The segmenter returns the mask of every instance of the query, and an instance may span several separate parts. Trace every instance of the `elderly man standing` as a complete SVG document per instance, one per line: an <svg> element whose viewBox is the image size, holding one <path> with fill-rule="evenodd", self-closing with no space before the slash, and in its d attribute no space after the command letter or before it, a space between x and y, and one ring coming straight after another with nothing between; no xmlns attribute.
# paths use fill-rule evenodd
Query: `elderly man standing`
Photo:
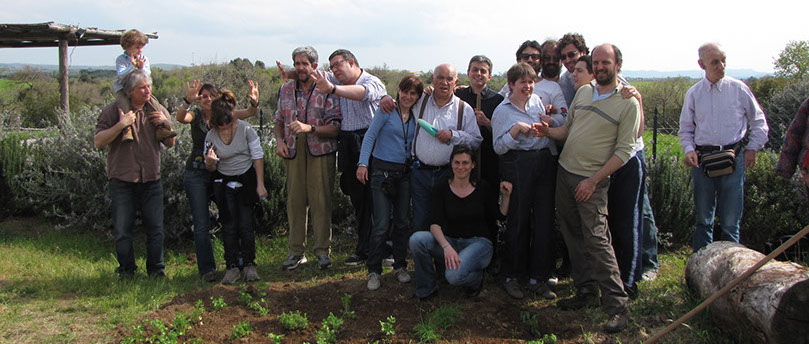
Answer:
<svg viewBox="0 0 809 344"><path fill-rule="evenodd" d="M534 125L540 135L546 135L557 140L567 140L560 157L556 188L556 202L560 217L561 230L569 250L572 264L572 275L577 291L575 296L557 303L562 309L575 309L598 305L598 287L601 291L601 306L610 318L603 328L606 332L619 332L627 327L627 295L623 287L616 258L610 242L607 223L607 197L610 181L608 177L631 157L640 124L640 105L634 97L626 99L620 94L623 87L616 77L622 65L622 54L615 45L605 44L595 48L593 52L593 67L597 84L581 86L575 97L565 124L551 129L543 122Z"/></svg>
<svg viewBox="0 0 809 344"><path fill-rule="evenodd" d="M679 138L682 149L686 155L684 161L692 170L696 223L692 246L695 252L713 242L713 227L717 203L723 240L739 242L740 232L739 227L742 214L744 197L743 190L745 169L754 166L757 151L761 149L767 141L768 127L765 116L749 87L739 80L725 75L726 55L718 43L706 43L698 49L699 57L698 64L705 72L705 78L690 88L686 94L680 120ZM705 159L714 160L718 157L721 163L727 163L726 168L719 170L712 168L715 164L705 164ZM749 142L741 155L742 143L749 129ZM716 154L727 150L734 152L736 157L725 154L726 160Z"/></svg>
<svg viewBox="0 0 809 344"><path fill-rule="evenodd" d="M361 69L354 54L344 49L338 49L329 56L330 69L333 73L329 73L324 77L318 77L315 91L325 94L333 94L340 98L340 109L343 119L338 136L338 167L341 173L340 186L343 193L349 196L356 215L358 240L355 252L345 261L346 265L355 266L368 257L371 223L372 205L369 185L360 183L356 176L356 171L364 135L370 124L381 99L387 92L385 86L380 79Z"/></svg>
<svg viewBox="0 0 809 344"><path fill-rule="evenodd" d="M280 90L274 130L277 144L277 154L285 159L287 182L287 211L290 228L288 258L283 264L283 269L292 270L308 260L304 256L307 227L307 210L311 210L312 227L315 239L314 252L318 259L320 269L326 269L332 264L329 258L331 239L331 197L335 171L335 154L337 150L337 137L342 119L339 102L335 96L317 92L315 86L318 55L315 49L309 46L295 48L292 54L296 78L282 86Z"/></svg>
<svg viewBox="0 0 809 344"><path fill-rule="evenodd" d="M417 130L413 145L413 154L416 160L415 167L411 173L411 196L413 201L414 219L414 231L429 231L429 214L432 191L436 184L448 181L450 155L454 146L463 145L476 150L482 141L474 110L465 102L453 94L457 81L457 70L449 64L441 64L434 69L433 78L434 91L431 96L425 95L413 106L414 114L417 118L425 121L434 126L438 131L433 138L423 127Z"/></svg>
<svg viewBox="0 0 809 344"><path fill-rule="evenodd" d="M168 111L157 103L157 109L149 101L152 89L152 80L145 71L135 70L123 78L123 90L130 100L130 111L123 113L116 101L105 108L98 117L94 138L94 143L97 148L110 146L107 158L110 196L117 258L119 265L116 271L122 278L133 277L137 268L135 261L132 236L137 210L141 211L146 234L147 257L146 265L148 276L156 278L165 278L164 265L162 261L164 233L163 224L163 191L160 176L160 143L169 148L174 145L175 138L168 138L161 141L156 140L156 127L162 125L171 130L171 124ZM122 141L122 130L131 126L134 140Z"/></svg>

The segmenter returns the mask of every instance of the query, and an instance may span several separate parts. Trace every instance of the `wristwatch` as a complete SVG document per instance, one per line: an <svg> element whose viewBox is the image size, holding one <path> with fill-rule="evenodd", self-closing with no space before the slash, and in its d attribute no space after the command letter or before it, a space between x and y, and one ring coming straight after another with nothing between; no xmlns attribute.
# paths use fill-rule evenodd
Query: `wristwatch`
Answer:
<svg viewBox="0 0 809 344"><path fill-rule="evenodd" d="M310 125L310 129L311 128L309 132L311 133L315 133L316 129L315 125Z"/></svg>

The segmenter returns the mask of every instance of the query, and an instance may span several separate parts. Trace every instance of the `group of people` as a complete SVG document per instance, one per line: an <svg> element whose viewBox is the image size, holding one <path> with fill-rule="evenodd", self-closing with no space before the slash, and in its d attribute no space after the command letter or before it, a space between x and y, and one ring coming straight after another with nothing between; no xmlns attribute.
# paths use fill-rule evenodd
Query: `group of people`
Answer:
<svg viewBox="0 0 809 344"><path fill-rule="evenodd" d="M524 298L523 289L554 300L557 275L570 272L576 291L573 297L556 302L564 310L601 305L610 317L603 330L614 333L627 327L627 302L641 279L654 279L657 269L657 232L645 188L642 95L621 76L622 54L617 45L601 44L590 51L581 35L572 33L540 44L529 39L518 47L515 64L506 72L507 83L499 93L491 89L492 61L483 55L473 56L468 65L469 86L459 87L456 67L445 63L435 67L429 88L416 75L400 80L396 100L389 96L382 81L361 68L351 51L339 48L328 57L329 71L319 70L317 50L305 45L292 51L293 70L280 69L287 82L280 88L274 128L277 155L284 159L287 179L288 256L281 267L290 271L305 263L308 222L314 233L313 251L320 269L330 268L332 186L338 168L342 193L349 196L356 215L357 244L345 265L367 265L369 291L382 287L382 262L392 255L394 279L409 283L407 251L411 252L415 268L415 296L423 300L435 295L441 276L473 297L482 291L485 270L494 259L500 262L503 288L512 298ZM193 218L199 272L205 281L217 280L208 213L210 193L217 204L223 224L226 271L222 283L259 280L255 259L253 205L268 195L263 182L263 154L257 133L243 119L257 114L259 87L250 80L249 107L237 110L234 93L196 80L190 83L175 120L190 125L193 144L184 175ZM693 247L695 251L711 242L716 201L724 240L738 241L744 171L767 140L767 123L757 102L745 84L724 74L725 54L718 44L708 43L699 48L699 65L707 75L686 94L679 131L686 164L692 166L697 221ZM135 30L135 39L122 39L123 59L135 67L119 68L123 97L101 112L95 136L96 147L109 146L108 164L119 274L130 277L135 271L131 234L136 210L140 208L147 231L147 273L162 278L162 187L159 168L160 146L173 146L172 123L166 110L152 99L148 63L141 53L145 37ZM743 138L750 137L741 155Z"/></svg>

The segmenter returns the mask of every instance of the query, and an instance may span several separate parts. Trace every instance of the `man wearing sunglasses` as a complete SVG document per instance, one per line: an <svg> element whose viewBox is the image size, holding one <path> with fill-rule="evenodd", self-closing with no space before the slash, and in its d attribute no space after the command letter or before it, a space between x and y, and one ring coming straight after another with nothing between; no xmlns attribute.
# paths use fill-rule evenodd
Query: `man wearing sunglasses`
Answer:
<svg viewBox="0 0 809 344"><path fill-rule="evenodd" d="M567 33L558 41L557 50L560 62L566 67L567 72L562 75L558 82L562 90L566 103L570 105L576 92L575 84L572 76L577 62L580 57L589 54L589 50L582 35L575 33Z"/></svg>
<svg viewBox="0 0 809 344"><path fill-rule="evenodd" d="M557 83L559 72L561 66L556 56L555 46L556 42L553 40L547 40L541 47L538 42L533 40L529 40L522 43L516 52L517 63L523 62L529 64L539 76L535 83L534 93L538 95L549 114L559 113L562 108L567 109L567 104L564 99L561 89ZM510 97L510 90L507 84L498 92L506 98ZM550 74L546 75L546 64ZM551 56L551 58L546 58L546 56Z"/></svg>

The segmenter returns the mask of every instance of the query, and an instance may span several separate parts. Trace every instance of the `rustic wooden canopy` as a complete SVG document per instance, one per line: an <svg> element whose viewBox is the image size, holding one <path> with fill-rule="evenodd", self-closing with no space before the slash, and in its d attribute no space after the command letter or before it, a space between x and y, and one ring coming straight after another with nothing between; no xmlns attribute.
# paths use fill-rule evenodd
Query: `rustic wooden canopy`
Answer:
<svg viewBox="0 0 809 344"><path fill-rule="evenodd" d="M61 94L60 101L64 116L69 111L68 94L68 87L67 50L68 46L86 46L119 45L121 37L126 30L103 30L96 28L86 28L70 25L59 24L52 22L34 24L0 24L0 48L52 47L59 47L59 57ZM157 33L145 34L151 39L158 39Z"/></svg>

